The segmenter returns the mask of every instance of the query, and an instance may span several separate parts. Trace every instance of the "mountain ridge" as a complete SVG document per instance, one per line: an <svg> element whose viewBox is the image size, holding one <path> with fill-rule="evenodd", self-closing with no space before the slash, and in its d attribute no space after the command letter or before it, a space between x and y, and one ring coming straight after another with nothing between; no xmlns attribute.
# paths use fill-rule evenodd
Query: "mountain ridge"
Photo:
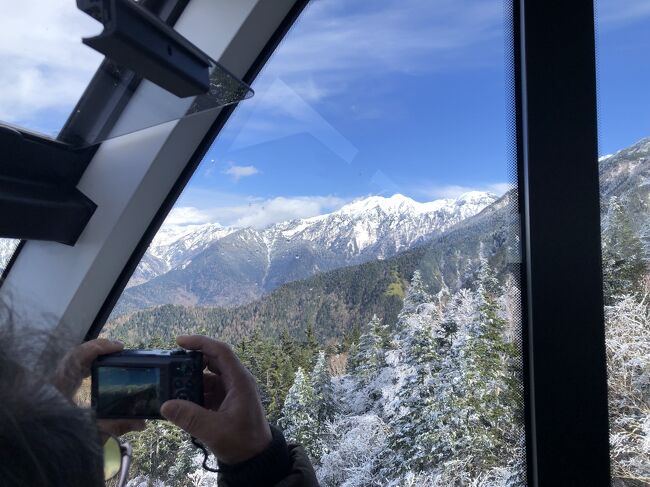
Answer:
<svg viewBox="0 0 650 487"><path fill-rule="evenodd" d="M421 203L399 194L389 197L373 196L352 202L329 214L278 223L261 230L251 228L233 229L213 224L195 227L183 233L182 229L169 229L153 242L115 310L114 315L162 304L235 306L258 298L285 283L306 278L314 274L378 259L385 259L420 244L441 233L463 220L478 213L497 199L495 195L485 192L468 192L458 198ZM202 240L196 236L198 232L207 237ZM174 239L174 230L181 236Z"/></svg>

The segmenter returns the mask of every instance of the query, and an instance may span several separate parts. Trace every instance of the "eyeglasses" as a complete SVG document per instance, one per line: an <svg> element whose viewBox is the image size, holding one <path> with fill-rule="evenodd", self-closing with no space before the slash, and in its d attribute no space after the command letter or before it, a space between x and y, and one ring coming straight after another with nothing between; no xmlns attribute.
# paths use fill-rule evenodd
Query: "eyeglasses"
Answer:
<svg viewBox="0 0 650 487"><path fill-rule="evenodd" d="M103 448L104 466L104 474L105 482L117 477L117 483L112 485L116 487L125 487L128 477L128 472L131 461L132 451L130 444L125 440L121 439L114 435L103 432L101 434Z"/></svg>

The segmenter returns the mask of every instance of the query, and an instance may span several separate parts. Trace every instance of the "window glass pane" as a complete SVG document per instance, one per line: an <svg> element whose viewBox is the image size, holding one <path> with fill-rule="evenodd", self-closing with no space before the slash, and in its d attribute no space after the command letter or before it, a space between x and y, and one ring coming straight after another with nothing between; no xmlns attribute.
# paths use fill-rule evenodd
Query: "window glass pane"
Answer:
<svg viewBox="0 0 650 487"><path fill-rule="evenodd" d="M103 31L103 25L78 8L73 0L28 0L9 4L2 14L6 24L0 32L0 61L4 67L0 75L0 82L4 88L0 96L0 121L58 138L74 146L87 146L167 122L234 103L251 95L250 89L216 62L211 62L209 68L210 91L200 96L180 98L148 80L137 81L140 77L130 69L114 62L98 67L104 56L83 43L81 39L94 37ZM116 119L125 103L137 91L138 102L147 106L138 117L127 117ZM76 105L92 77L94 79L91 99L95 101ZM61 129L74 109L73 123L61 134ZM105 115L102 111L110 112L110 116ZM91 121L97 125L90 128Z"/></svg>
<svg viewBox="0 0 650 487"><path fill-rule="evenodd" d="M103 58L101 54L82 44L81 37L92 37L102 30L102 25L78 9L74 1L62 0L25 0L18 2L3 2L2 9L3 26L0 30L0 84L3 88L0 94L0 123L4 122L56 137Z"/></svg>
<svg viewBox="0 0 650 487"><path fill-rule="evenodd" d="M609 393L610 429L610 448L614 486L650 485L650 318L648 304L648 258L650 254L650 196L648 182L650 171L650 119L646 108L650 106L650 94L647 88L650 81L650 62L646 59L650 44L650 6L646 2L601 0L597 4L597 36L599 107L599 162L602 214L602 241Z"/></svg>
<svg viewBox="0 0 650 487"><path fill-rule="evenodd" d="M104 330L105 336L122 339L130 346L170 346L176 334L201 332L231 343L257 379L269 420L280 425L288 438L306 446L323 486L416 485L525 485L518 232L513 147L509 34L502 1L432 1L312 2L255 82L255 98L242 103L217 139L145 255ZM199 467L194 461L172 469L181 459L168 445L156 451L165 475L191 475ZM149 451L164 424L154 424L133 442L136 451ZM134 461L134 472L149 476L144 453Z"/></svg>

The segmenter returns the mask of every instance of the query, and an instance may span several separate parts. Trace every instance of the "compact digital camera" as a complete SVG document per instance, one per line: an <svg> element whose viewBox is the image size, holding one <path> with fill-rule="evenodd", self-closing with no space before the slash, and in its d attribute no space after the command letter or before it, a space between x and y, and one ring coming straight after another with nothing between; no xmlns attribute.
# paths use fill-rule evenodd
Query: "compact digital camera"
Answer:
<svg viewBox="0 0 650 487"><path fill-rule="evenodd" d="M120 352L101 356L92 364L91 373L92 382L91 389L92 405L98 418L161 419L160 406L169 399L185 399L203 406L203 356L201 352L180 350L126 350Z"/></svg>

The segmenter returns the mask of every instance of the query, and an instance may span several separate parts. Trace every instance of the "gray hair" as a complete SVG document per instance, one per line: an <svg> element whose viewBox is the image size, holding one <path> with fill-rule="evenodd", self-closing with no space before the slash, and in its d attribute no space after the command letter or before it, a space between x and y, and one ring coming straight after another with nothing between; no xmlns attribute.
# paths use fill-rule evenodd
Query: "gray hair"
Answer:
<svg viewBox="0 0 650 487"><path fill-rule="evenodd" d="M19 486L50 487L66 486L75 487L98 487L104 485L103 464L98 430L90 413L76 406L63 396L49 381L44 371L54 369L53 363L38 370L26 368L19 360L32 350L41 350L44 342L48 345L48 359L61 354L54 353L53 339L43 336L42 332L22 332L18 335L9 323L0 323L0 459L0 484L9 487Z"/></svg>

